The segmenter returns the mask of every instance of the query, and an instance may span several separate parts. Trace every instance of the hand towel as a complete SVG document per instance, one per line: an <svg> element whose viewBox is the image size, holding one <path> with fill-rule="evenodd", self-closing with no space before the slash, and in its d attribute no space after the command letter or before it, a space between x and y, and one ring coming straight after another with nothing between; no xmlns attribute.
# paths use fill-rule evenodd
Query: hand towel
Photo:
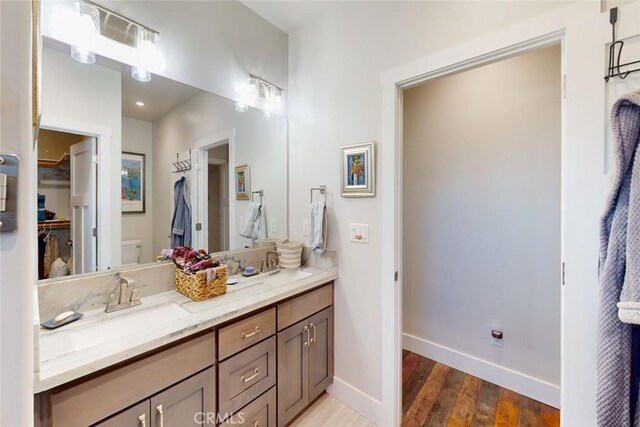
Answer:
<svg viewBox="0 0 640 427"><path fill-rule="evenodd" d="M640 328L623 322L638 323L638 311L640 307L640 200L640 159L637 154L640 137L640 92L634 92L617 101L612 110L612 128L616 140L615 144L617 168L614 184L600 223L600 257L599 261L600 301L598 324L597 397L596 407L598 425L619 427L640 426L640 412L638 408L638 385L640 381Z"/></svg>
<svg viewBox="0 0 640 427"><path fill-rule="evenodd" d="M324 202L313 202L311 205L310 239L310 246L317 254L322 254L326 251L327 229L326 206Z"/></svg>
<svg viewBox="0 0 640 427"><path fill-rule="evenodd" d="M251 202L247 208L242 218L240 230L240 236L254 240L256 240L260 238L263 231L262 204Z"/></svg>
<svg viewBox="0 0 640 427"><path fill-rule="evenodd" d="M175 248L181 246L191 246L191 224L192 218L188 187L186 177L182 176L174 185L174 211L171 226L171 248Z"/></svg>

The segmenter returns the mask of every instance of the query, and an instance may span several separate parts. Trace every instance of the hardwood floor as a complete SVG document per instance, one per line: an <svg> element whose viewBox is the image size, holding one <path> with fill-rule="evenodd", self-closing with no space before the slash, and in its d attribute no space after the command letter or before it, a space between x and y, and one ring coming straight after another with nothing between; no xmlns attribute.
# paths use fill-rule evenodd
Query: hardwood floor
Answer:
<svg viewBox="0 0 640 427"><path fill-rule="evenodd" d="M559 426L559 411L549 406L441 364L403 349L403 427L431 426L436 427L466 426L479 427L491 426L502 427L552 427Z"/></svg>

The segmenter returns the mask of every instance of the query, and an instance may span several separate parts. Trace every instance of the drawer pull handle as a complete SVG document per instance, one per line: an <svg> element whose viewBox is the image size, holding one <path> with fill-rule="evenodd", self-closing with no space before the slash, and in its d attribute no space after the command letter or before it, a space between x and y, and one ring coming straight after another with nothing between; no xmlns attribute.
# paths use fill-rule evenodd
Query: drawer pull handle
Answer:
<svg viewBox="0 0 640 427"><path fill-rule="evenodd" d="M311 323L309 327L313 329L313 338L310 339L310 344L314 343L316 340L316 325L313 323Z"/></svg>
<svg viewBox="0 0 640 427"><path fill-rule="evenodd" d="M307 336L307 338L304 343L304 347L308 347L309 345L309 341L310 335L309 328L306 326L304 326L304 332L302 333L306 332Z"/></svg>
<svg viewBox="0 0 640 427"><path fill-rule="evenodd" d="M258 326L256 326L253 332L249 333L248 333L244 331L241 334L242 339L246 339L251 337L259 333L260 331L260 327Z"/></svg>
<svg viewBox="0 0 640 427"><path fill-rule="evenodd" d="M163 427L164 416L163 413L163 408L162 404L156 407L159 417L159 427Z"/></svg>
<svg viewBox="0 0 640 427"><path fill-rule="evenodd" d="M260 371L258 368L254 368L253 373L247 377L244 375L241 376L240 379L242 383L245 383L250 381L257 377L260 373Z"/></svg>
<svg viewBox="0 0 640 427"><path fill-rule="evenodd" d="M142 427L146 427L146 416L147 415L143 414L138 417L140 426Z"/></svg>

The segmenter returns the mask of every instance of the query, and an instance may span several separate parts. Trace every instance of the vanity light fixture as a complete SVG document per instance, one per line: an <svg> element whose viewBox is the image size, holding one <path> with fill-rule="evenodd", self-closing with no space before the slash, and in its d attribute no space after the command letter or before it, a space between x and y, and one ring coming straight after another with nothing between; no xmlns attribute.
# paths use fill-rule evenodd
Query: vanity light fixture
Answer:
<svg viewBox="0 0 640 427"><path fill-rule="evenodd" d="M132 77L139 81L146 82L151 79L151 71L162 67L162 56L157 44L160 33L89 0L79 0L74 6L74 23L70 26L73 33L71 45L71 55L76 61L92 65L96 60L93 50L99 36L103 36L109 39L125 44L133 49L132 72Z"/></svg>
<svg viewBox="0 0 640 427"><path fill-rule="evenodd" d="M154 67L159 61L159 53L157 43L158 35L157 33L142 27L138 27L136 30L137 34L137 41L136 45L137 57L137 64L132 66L132 77L137 80L143 82L148 82L152 78L149 69Z"/></svg>
<svg viewBox="0 0 640 427"><path fill-rule="evenodd" d="M241 112L247 112L249 106L259 108L263 110L265 118L269 119L272 113L279 113L282 107L282 89L275 85L267 81L249 74L249 79L245 82L238 84L236 88L237 99L236 104L236 111Z"/></svg>
<svg viewBox="0 0 640 427"><path fill-rule="evenodd" d="M98 9L95 5L81 1L74 5L75 8L73 28L73 37L74 41L71 47L71 55L74 60L84 64L92 64L96 62L95 54L92 49L100 32L100 14Z"/></svg>

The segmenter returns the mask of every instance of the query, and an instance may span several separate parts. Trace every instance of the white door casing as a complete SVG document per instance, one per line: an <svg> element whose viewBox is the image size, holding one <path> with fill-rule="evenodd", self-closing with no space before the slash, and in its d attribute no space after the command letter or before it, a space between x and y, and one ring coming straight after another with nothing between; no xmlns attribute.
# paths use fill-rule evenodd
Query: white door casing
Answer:
<svg viewBox="0 0 640 427"><path fill-rule="evenodd" d="M97 213L96 181L97 151L95 138L90 137L70 147L71 182L70 187L71 219L72 261L73 274L78 274L96 271L97 265L96 261L97 257L96 219Z"/></svg>
<svg viewBox="0 0 640 427"><path fill-rule="evenodd" d="M382 314L382 401L378 424L398 427L402 421L401 386L401 314L402 276L401 272L402 200L402 90L430 79L509 57L533 48L560 42L562 46L562 68L566 78L565 100L563 99L561 180L562 192L562 258L566 264L565 277L566 286L562 286L561 309L561 421L564 426L595 426L596 329L598 290L597 274L598 242L598 221L603 205L607 186L603 172L604 152L604 86L605 44L611 30L607 26L608 16L601 14L599 2L578 2L539 17L533 18L383 73L383 135L381 145L382 240L389 243L383 245L381 257L382 290L381 294ZM623 7L623 15L634 15L633 22L638 25L638 3ZM400 272L398 283L394 282L395 271ZM561 269L558 265L558 283L560 287Z"/></svg>

